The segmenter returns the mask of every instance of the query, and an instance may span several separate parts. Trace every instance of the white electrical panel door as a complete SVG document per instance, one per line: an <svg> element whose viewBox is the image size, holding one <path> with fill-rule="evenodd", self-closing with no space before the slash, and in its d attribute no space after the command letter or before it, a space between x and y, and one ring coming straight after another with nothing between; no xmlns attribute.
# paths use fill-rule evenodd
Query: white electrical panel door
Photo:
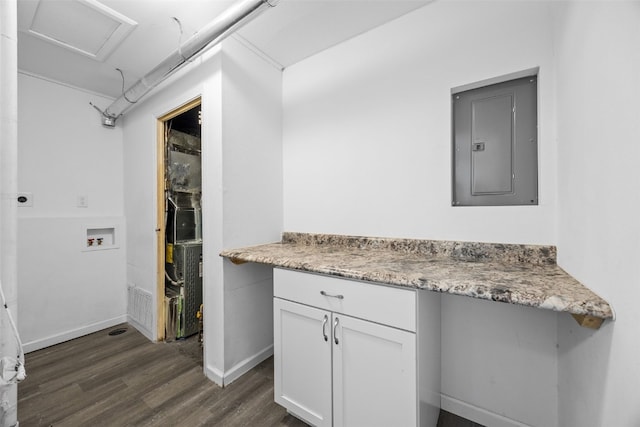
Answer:
<svg viewBox="0 0 640 427"><path fill-rule="evenodd" d="M274 297L274 387L275 401L308 423L320 427L332 425L331 356L331 313L326 311L280 299Z"/></svg>
<svg viewBox="0 0 640 427"><path fill-rule="evenodd" d="M334 313L332 323L333 339L334 427L365 426L369 427L408 426L417 426L417 399L416 335L406 331Z"/></svg>

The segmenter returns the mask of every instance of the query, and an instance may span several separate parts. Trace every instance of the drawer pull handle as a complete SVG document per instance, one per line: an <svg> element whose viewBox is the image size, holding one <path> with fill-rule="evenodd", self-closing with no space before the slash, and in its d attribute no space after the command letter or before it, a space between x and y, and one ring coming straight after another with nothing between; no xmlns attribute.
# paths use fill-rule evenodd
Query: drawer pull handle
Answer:
<svg viewBox="0 0 640 427"><path fill-rule="evenodd" d="M329 297L340 299L344 299L344 296L340 294L335 295L326 293L325 291L320 291L320 294L324 296Z"/></svg>
<svg viewBox="0 0 640 427"><path fill-rule="evenodd" d="M323 337L326 343L328 341L328 337L326 333L326 325L328 322L328 316L326 315L325 314L322 325L322 329Z"/></svg>
<svg viewBox="0 0 640 427"><path fill-rule="evenodd" d="M339 343L338 337L336 331L339 321L338 317L336 317L334 321L333 333L334 339L335 344L338 345Z"/></svg>

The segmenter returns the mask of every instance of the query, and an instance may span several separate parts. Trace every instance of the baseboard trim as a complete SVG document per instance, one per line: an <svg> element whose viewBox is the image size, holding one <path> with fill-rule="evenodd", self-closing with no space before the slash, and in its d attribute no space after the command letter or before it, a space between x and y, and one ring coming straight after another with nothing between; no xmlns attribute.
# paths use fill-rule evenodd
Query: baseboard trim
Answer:
<svg viewBox="0 0 640 427"><path fill-rule="evenodd" d="M270 346L251 356L243 360L225 372L223 372L218 369L205 366L204 370L205 376L218 385L223 387L228 385L268 358L273 355L273 345Z"/></svg>
<svg viewBox="0 0 640 427"><path fill-rule="evenodd" d="M139 332L148 339L153 342L157 341L153 335L153 333L146 328L140 323L135 320L129 315L127 315L127 322L132 326Z"/></svg>
<svg viewBox="0 0 640 427"><path fill-rule="evenodd" d="M221 387L223 386L223 380L224 376L222 372L220 370L206 366L204 368L204 373L207 378L216 384Z"/></svg>
<svg viewBox="0 0 640 427"><path fill-rule="evenodd" d="M111 327L123 323L128 323L127 315L123 315L114 318L98 322L44 338L28 342L23 344L23 349L25 353L27 353L38 350L58 344Z"/></svg>
<svg viewBox="0 0 640 427"><path fill-rule="evenodd" d="M254 355L247 358L240 362L230 369L226 371L224 379L224 386L228 385L259 364L265 360L273 354L274 347L271 345Z"/></svg>
<svg viewBox="0 0 640 427"><path fill-rule="evenodd" d="M446 395L441 394L441 409L485 426L498 427L531 427L531 426L503 416Z"/></svg>

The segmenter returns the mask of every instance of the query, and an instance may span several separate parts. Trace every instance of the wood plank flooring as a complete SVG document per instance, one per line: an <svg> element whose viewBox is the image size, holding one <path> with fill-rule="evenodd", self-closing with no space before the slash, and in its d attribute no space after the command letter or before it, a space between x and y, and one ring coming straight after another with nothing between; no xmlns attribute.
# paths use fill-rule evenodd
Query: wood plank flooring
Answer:
<svg viewBox="0 0 640 427"><path fill-rule="evenodd" d="M440 410L438 422L436 427L484 427L483 425L479 424L456 415L443 410Z"/></svg>
<svg viewBox="0 0 640 427"><path fill-rule="evenodd" d="M283 408L273 402L273 362L270 358L225 388L220 388L205 377L202 371L202 356L196 337L172 343L152 343L128 324L116 327L31 353L26 356L27 379L18 386L18 418L21 427L38 426L276 426L302 427L307 424L287 414ZM111 336L107 332L119 328L128 328L123 334Z"/></svg>
<svg viewBox="0 0 640 427"><path fill-rule="evenodd" d="M18 385L18 419L21 427L54 426L58 427L99 426L151 426L308 427L305 423L290 415L273 401L273 357L267 360L225 388L220 388L204 376L202 369L202 352L196 337L170 343L151 343L133 327L124 324L57 345L27 354L26 359L27 379ZM438 427L483 427L460 417L441 411ZM126 332L111 337L108 332L126 328Z"/></svg>

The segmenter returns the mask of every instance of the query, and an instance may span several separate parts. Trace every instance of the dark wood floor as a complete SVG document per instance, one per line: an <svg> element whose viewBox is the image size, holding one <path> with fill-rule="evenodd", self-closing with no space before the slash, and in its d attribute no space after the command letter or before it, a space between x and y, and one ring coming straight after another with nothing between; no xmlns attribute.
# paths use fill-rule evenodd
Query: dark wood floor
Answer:
<svg viewBox="0 0 640 427"><path fill-rule="evenodd" d="M202 352L196 337L170 343L152 343L132 327L125 325L115 327L31 353L26 356L27 379L18 385L18 418L21 427L42 426L185 426L264 427L273 426L306 427L305 423L293 417L273 401L273 357L267 360L225 388L220 388L204 376L202 369ZM438 427L483 427L454 415L441 411ZM127 329L124 333L117 335L108 334L118 329Z"/></svg>
<svg viewBox="0 0 640 427"><path fill-rule="evenodd" d="M483 425L479 424L456 415L443 410L441 410L439 416L437 427L484 427Z"/></svg>
<svg viewBox="0 0 640 427"><path fill-rule="evenodd" d="M18 417L21 427L40 426L307 426L287 413L283 408L273 402L273 363L271 358L223 389L217 386L205 377L202 371L202 357L197 338L171 343L151 343L131 326L120 325L128 330L123 334L110 336L108 332L117 328L99 332L61 344L27 354L26 359L27 379L18 386Z"/></svg>

